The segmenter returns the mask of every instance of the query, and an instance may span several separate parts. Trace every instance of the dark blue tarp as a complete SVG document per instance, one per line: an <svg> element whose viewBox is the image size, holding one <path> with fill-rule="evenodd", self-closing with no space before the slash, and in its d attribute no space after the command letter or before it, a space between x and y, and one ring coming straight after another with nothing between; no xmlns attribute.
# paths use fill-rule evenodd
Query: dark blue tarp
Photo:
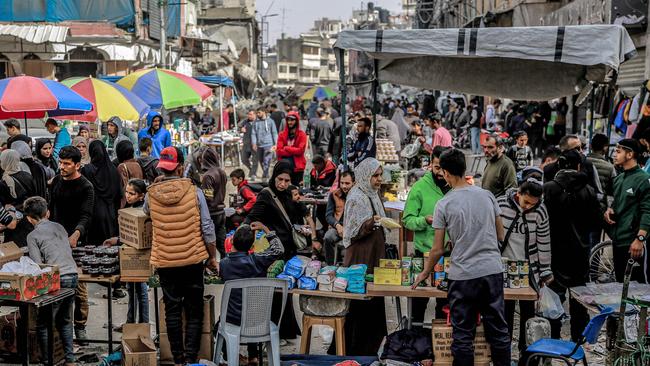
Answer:
<svg viewBox="0 0 650 366"><path fill-rule="evenodd" d="M221 85L227 87L234 87L234 83L229 77L216 75L214 76L199 76L193 77L197 80L205 84L210 86L217 85ZM114 76L100 75L99 77L100 79L112 82L116 82L124 76Z"/></svg>
<svg viewBox="0 0 650 366"><path fill-rule="evenodd" d="M375 356L341 356L319 355L299 355L293 354L291 355L281 355L281 362L282 366L330 366L348 360L352 360L357 362L363 366L368 366L379 359Z"/></svg>
<svg viewBox="0 0 650 366"><path fill-rule="evenodd" d="M180 17L181 13L180 8L180 4L178 2L169 4L165 7L166 29L166 36L169 37L176 38L181 36L181 21Z"/></svg>
<svg viewBox="0 0 650 366"><path fill-rule="evenodd" d="M119 25L126 25L133 24L135 12L133 0L0 0L0 21L17 22L34 22L89 21L107 21Z"/></svg>

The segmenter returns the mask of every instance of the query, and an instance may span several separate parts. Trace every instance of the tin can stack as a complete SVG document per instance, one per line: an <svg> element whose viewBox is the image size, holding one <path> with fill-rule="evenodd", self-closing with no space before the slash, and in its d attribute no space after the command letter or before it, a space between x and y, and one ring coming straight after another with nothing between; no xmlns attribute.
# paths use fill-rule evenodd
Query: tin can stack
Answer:
<svg viewBox="0 0 650 366"><path fill-rule="evenodd" d="M529 272L529 264L528 260L511 260L508 258L503 257L502 260L503 265L504 287L507 288L517 289L520 288L526 288L530 287Z"/></svg>

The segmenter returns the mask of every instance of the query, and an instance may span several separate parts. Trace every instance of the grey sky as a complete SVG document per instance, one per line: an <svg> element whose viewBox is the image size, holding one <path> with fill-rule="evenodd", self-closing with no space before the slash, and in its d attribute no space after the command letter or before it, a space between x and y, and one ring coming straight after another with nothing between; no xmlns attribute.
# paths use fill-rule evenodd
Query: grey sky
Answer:
<svg viewBox="0 0 650 366"><path fill-rule="evenodd" d="M360 9L363 2L364 9L367 5L368 1L342 0L256 0L256 6L259 16L266 14L278 14L278 16L267 18L269 30L268 34L270 39L268 43L271 45L275 44L275 40L281 36L283 25L282 16L284 7L284 32L287 37L296 37L302 32L308 31L313 25L314 20L324 17L346 21L350 18L353 9ZM401 11L401 0L374 0L374 5L389 9L393 14Z"/></svg>

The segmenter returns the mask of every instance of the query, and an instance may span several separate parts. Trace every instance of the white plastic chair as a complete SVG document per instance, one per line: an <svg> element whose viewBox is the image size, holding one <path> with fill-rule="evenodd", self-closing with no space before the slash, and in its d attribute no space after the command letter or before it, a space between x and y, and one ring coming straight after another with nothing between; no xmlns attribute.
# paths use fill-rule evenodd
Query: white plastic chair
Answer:
<svg viewBox="0 0 650 366"><path fill-rule="evenodd" d="M219 364L221 360L221 349L225 340L228 357L228 366L239 366L239 348L241 343L266 343L268 361L270 366L280 366L280 349L279 326L271 320L273 296L277 289L282 289L282 304L280 320L285 306L288 294L287 282L283 280L263 278L252 278L227 281L222 294L220 319L217 330L213 361ZM241 325L235 325L227 322L227 315L230 298L233 289L242 289Z"/></svg>

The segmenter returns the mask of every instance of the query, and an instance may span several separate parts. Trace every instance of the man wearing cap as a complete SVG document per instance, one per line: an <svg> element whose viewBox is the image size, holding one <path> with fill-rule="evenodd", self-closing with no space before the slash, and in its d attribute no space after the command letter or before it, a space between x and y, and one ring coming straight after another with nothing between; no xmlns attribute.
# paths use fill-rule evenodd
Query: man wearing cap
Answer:
<svg viewBox="0 0 650 366"><path fill-rule="evenodd" d="M45 126L48 132L55 135L53 150L53 155L58 161L60 149L64 147L72 144L72 140L67 128L62 128L54 118L48 118L45 124Z"/></svg>
<svg viewBox="0 0 650 366"><path fill-rule="evenodd" d="M144 212L152 217L153 235L150 264L158 270L165 308L165 314L171 351L175 364L196 363L200 346L203 318L204 266L214 271L218 271L218 259L215 230L203 192L192 184L190 179L182 178L184 158L181 151L174 146L162 149L157 167L164 175L160 181L150 186L144 202ZM185 328L181 316L185 310Z"/></svg>
<svg viewBox="0 0 650 366"><path fill-rule="evenodd" d="M608 232L613 244L614 268L617 281L622 283L628 259L632 258L641 265L633 268L631 280L635 280L641 283L648 283L650 276L649 270L650 264L647 248L647 236L650 229L650 175L640 168L637 161L638 157L642 150L639 142L633 139L623 139L617 144L613 162L623 170L614 180L614 199L611 207L606 210L604 218L608 226Z"/></svg>

